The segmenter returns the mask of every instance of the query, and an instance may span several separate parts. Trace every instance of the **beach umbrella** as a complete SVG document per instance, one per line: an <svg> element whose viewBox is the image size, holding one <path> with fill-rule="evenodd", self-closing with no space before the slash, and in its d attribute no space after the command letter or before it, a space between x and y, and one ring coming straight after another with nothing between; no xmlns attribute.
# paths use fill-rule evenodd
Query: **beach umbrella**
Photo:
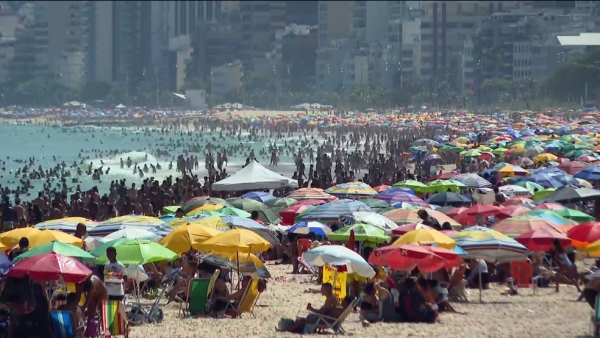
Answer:
<svg viewBox="0 0 600 338"><path fill-rule="evenodd" d="M594 188L592 184L586 180L579 178L575 178L573 179L577 181L579 187L584 188L588 188L592 189Z"/></svg>
<svg viewBox="0 0 600 338"><path fill-rule="evenodd" d="M172 214L176 213L176 211L181 207L179 206L164 206L162 210L163 214Z"/></svg>
<svg viewBox="0 0 600 338"><path fill-rule="evenodd" d="M325 265L336 266L346 266L348 273L355 273L361 277L372 278L376 275L375 271L364 258L357 253L343 246L337 245L323 245L307 251L302 254L302 258L308 265L321 267Z"/></svg>
<svg viewBox="0 0 600 338"><path fill-rule="evenodd" d="M359 223L363 223L371 225L379 228L385 231L391 230L396 228L399 226L388 218L383 215L373 212L367 212L360 211L356 212L353 212L351 216L344 216L352 220L350 224Z"/></svg>
<svg viewBox="0 0 600 338"><path fill-rule="evenodd" d="M436 192L440 193L444 192L453 191L455 192L461 189L466 188L466 186L460 182L452 180L436 180L431 182L427 185L426 192Z"/></svg>
<svg viewBox="0 0 600 338"><path fill-rule="evenodd" d="M578 178L583 179L590 182L595 182L600 181L600 166L589 166L584 168L580 171L574 175L574 178Z"/></svg>
<svg viewBox="0 0 600 338"><path fill-rule="evenodd" d="M248 218L252 215L250 213L240 209L233 207L223 207L223 208L217 211L204 211L200 212L201 214L209 216L234 216Z"/></svg>
<svg viewBox="0 0 600 338"><path fill-rule="evenodd" d="M62 255L52 252L48 253L42 254L27 258L22 260L11 268L7 275L16 278L24 278L28 275L31 279L40 281L57 280L61 278L65 282L78 284L84 281L92 275L92 271L82 263L75 258Z"/></svg>
<svg viewBox="0 0 600 338"><path fill-rule="evenodd" d="M378 192L379 193L380 193L392 187L388 185L380 185L375 187L374 186L374 190Z"/></svg>
<svg viewBox="0 0 600 338"><path fill-rule="evenodd" d="M390 204L385 201L372 198L368 198L370 199L361 199L361 202L368 206L369 207L374 210L381 209L386 209L391 207Z"/></svg>
<svg viewBox="0 0 600 338"><path fill-rule="evenodd" d="M253 191L244 194L241 196L242 198L251 199L255 200L261 203L265 203L265 202L276 198L268 192L258 191Z"/></svg>
<svg viewBox="0 0 600 338"><path fill-rule="evenodd" d="M527 248L513 239L503 234L488 228L476 227L471 227L450 236L456 241L456 245L466 252L468 258L484 259L489 262L509 262L523 260L527 260Z"/></svg>
<svg viewBox="0 0 600 338"><path fill-rule="evenodd" d="M42 230L29 238L29 248L34 248L51 242L56 241L67 244L71 244L79 247L83 247L83 240L79 238L69 234L60 231L48 230Z"/></svg>
<svg viewBox="0 0 600 338"><path fill-rule="evenodd" d="M159 243L177 254L182 254L189 251L194 243L200 243L221 233L221 231L201 225L193 224L189 224L178 227L162 239Z"/></svg>
<svg viewBox="0 0 600 338"><path fill-rule="evenodd" d="M536 192L536 191L540 191L545 189L543 186L537 183L529 181L523 181L525 180L517 182L516 181L515 185L525 188L532 194Z"/></svg>
<svg viewBox="0 0 600 338"><path fill-rule="evenodd" d="M476 150L468 150L466 151L460 152L459 155L465 157L477 157L481 156L482 153L480 151Z"/></svg>
<svg viewBox="0 0 600 338"><path fill-rule="evenodd" d="M329 201L335 200L338 198L326 192L322 189L316 188L301 188L290 193L287 197L295 199L299 201L309 199Z"/></svg>
<svg viewBox="0 0 600 338"><path fill-rule="evenodd" d="M534 201L530 199L522 196L513 196L504 202L505 207L506 206L515 205L531 205L533 202Z"/></svg>
<svg viewBox="0 0 600 338"><path fill-rule="evenodd" d="M490 187L491 185L492 184L480 176L476 174L463 174L461 175L455 176L453 179L456 181L460 182L466 186L466 187L473 188L481 188Z"/></svg>
<svg viewBox="0 0 600 338"><path fill-rule="evenodd" d="M261 260L255 254L234 254L218 252L211 252L207 253L202 253L198 256L201 260L223 268L226 268L237 271L245 275L249 275L255 278L263 278L267 279L271 277L270 273Z"/></svg>
<svg viewBox="0 0 600 338"><path fill-rule="evenodd" d="M559 225L540 217L534 216L517 216L515 217L507 218L493 225L492 229L496 231L506 235L510 237L515 237L523 233L530 231L536 230L540 228L546 228L554 231L561 232L555 227Z"/></svg>
<svg viewBox="0 0 600 338"><path fill-rule="evenodd" d="M295 204L294 202L293 206L314 206L323 204L328 203L328 201L320 199L304 199L302 200L298 200Z"/></svg>
<svg viewBox="0 0 600 338"><path fill-rule="evenodd" d="M468 205L472 203L470 199L462 195L451 192L443 192L435 194L428 199L427 198L427 203L444 206L455 206Z"/></svg>
<svg viewBox="0 0 600 338"><path fill-rule="evenodd" d="M417 214L418 210L414 209L397 209L382 214L394 222L399 225L406 224L417 223L422 222L421 218ZM445 222L449 222L452 227L457 227L461 229L462 225L453 219L440 212L436 211L437 210L426 209L427 213L434 218L441 224Z"/></svg>
<svg viewBox="0 0 600 338"><path fill-rule="evenodd" d="M587 222L578 225L574 227L567 231L567 237L572 240L572 245L577 248L585 247L598 240L600 240L600 222Z"/></svg>
<svg viewBox="0 0 600 338"><path fill-rule="evenodd" d="M217 216L209 216L211 217L207 217L198 219L192 221L188 224L199 225L203 226L216 230L223 232L221 231L226 231L231 229L231 228L221 217Z"/></svg>
<svg viewBox="0 0 600 338"><path fill-rule="evenodd" d="M241 228L249 230L254 232L269 242L273 246L280 244L279 239L266 227L258 222L251 219L238 217L234 216L224 216L220 218L233 229L237 228Z"/></svg>
<svg viewBox="0 0 600 338"><path fill-rule="evenodd" d="M83 261L87 263L92 263L95 257L87 252L73 245L57 242L52 242L31 249L21 254L13 259L13 264L27 258L43 254L51 253L51 252L65 256L76 258Z"/></svg>
<svg viewBox="0 0 600 338"><path fill-rule="evenodd" d="M138 228L126 228L117 231L104 237L104 239L108 241L120 238L135 239L142 239L155 240L161 236L154 233L144 229Z"/></svg>
<svg viewBox="0 0 600 338"><path fill-rule="evenodd" d="M234 253L238 252L243 253L254 253L266 251L271 247L271 244L259 235L252 231L244 229L233 229L215 236L201 243L193 244L194 249L200 252L212 252Z"/></svg>
<svg viewBox="0 0 600 338"><path fill-rule="evenodd" d="M35 228L41 230L54 230L61 231L69 233L75 233L77 225L80 223L85 224L88 229L95 226L99 223L82 217L65 217L65 218L50 220L39 223L35 225Z"/></svg>
<svg viewBox="0 0 600 338"><path fill-rule="evenodd" d="M162 261L171 261L177 259L178 254L158 243L149 240L131 239L125 239L113 245L116 251L118 261L123 264L131 264L140 265ZM96 258L96 264L103 265L108 264L109 261L106 255L106 249L103 254Z"/></svg>
<svg viewBox="0 0 600 338"><path fill-rule="evenodd" d="M569 203L579 201L583 201L595 199L600 197L600 191L595 189L583 188L577 188L570 186L557 190L543 199L544 202L550 202Z"/></svg>
<svg viewBox="0 0 600 338"><path fill-rule="evenodd" d="M11 247L18 244L21 238L25 237L29 239L30 238L42 231L35 228L27 227L25 228L19 228L8 231L0 234L0 242L6 246Z"/></svg>
<svg viewBox="0 0 600 338"><path fill-rule="evenodd" d="M292 205L297 202L297 200L292 198L286 197L282 198L274 198L266 201L264 204L272 208L280 211Z"/></svg>
<svg viewBox="0 0 600 338"><path fill-rule="evenodd" d="M559 158L555 155L550 153L543 153L533 157L533 161L537 163L545 163L553 161L555 161Z"/></svg>
<svg viewBox="0 0 600 338"><path fill-rule="evenodd" d="M427 189L427 185L415 180L406 180L404 181L398 182L393 185L395 187L402 187L410 189L417 192L425 192Z"/></svg>
<svg viewBox="0 0 600 338"><path fill-rule="evenodd" d="M350 202L343 202L329 203L317 206L308 213L304 215L299 215L300 219L304 221L319 221L324 222L338 220L342 216L351 216L353 212L361 211L372 212L371 208L358 201L352 201Z"/></svg>
<svg viewBox="0 0 600 338"><path fill-rule="evenodd" d="M556 178L556 177L548 175L549 174L542 174L536 173L527 179L528 181L536 183L540 185L545 188L560 188L564 186L565 185Z"/></svg>
<svg viewBox="0 0 600 338"><path fill-rule="evenodd" d="M419 204L426 203L422 199L417 197L413 194L406 192L406 188L397 187L391 188L372 197L375 199L378 199L386 202L390 204L393 204L401 202Z"/></svg>
<svg viewBox="0 0 600 338"><path fill-rule="evenodd" d="M575 175L580 172L586 168L588 166L580 162L575 161L571 161L558 165L558 168L571 175Z"/></svg>
<svg viewBox="0 0 600 338"><path fill-rule="evenodd" d="M496 213L495 218L499 219L503 219L507 218L521 215L532 209L526 207L522 205L512 205L510 206L506 206L501 208L497 214Z"/></svg>
<svg viewBox="0 0 600 338"><path fill-rule="evenodd" d="M105 242L102 238L90 236L88 236L84 238L84 244L86 249L89 250L93 250L104 243Z"/></svg>
<svg viewBox="0 0 600 338"><path fill-rule="evenodd" d="M454 240L441 232L434 229L428 228L420 228L406 233L391 244L394 245L410 244L423 245L434 245L445 248L449 249L453 248L456 244Z"/></svg>
<svg viewBox="0 0 600 338"><path fill-rule="evenodd" d="M502 176L503 177L511 177L526 176L524 177L530 176L530 172L518 166L508 165L504 166L504 167L497 169L498 175Z"/></svg>
<svg viewBox="0 0 600 338"><path fill-rule="evenodd" d="M562 205L563 204L549 202L547 203L541 203L537 205L532 209L536 210L543 209L548 210L552 210L556 211L561 210L567 208Z"/></svg>
<svg viewBox="0 0 600 338"><path fill-rule="evenodd" d="M344 227L336 231L331 233L327 236L330 240L334 241L338 241L345 242L349 241L351 232L354 232L354 237L356 241L365 241L373 243L381 243L388 242L391 238L385 234L385 230L368 224L362 223L356 223L352 225Z"/></svg>
<svg viewBox="0 0 600 338"><path fill-rule="evenodd" d="M0 276L4 277L8 271L9 271L12 266L12 262L10 260L4 253L0 253Z"/></svg>
<svg viewBox="0 0 600 338"><path fill-rule="evenodd" d="M301 213L304 211L313 209L315 208L314 206L304 205L296 205L296 204L286 208L279 212L279 216L281 217L281 221L280 224L285 225L291 225L294 223L294 219Z"/></svg>
<svg viewBox="0 0 600 338"><path fill-rule="evenodd" d="M546 210L540 209L532 210L520 216L525 217L533 216L535 217L539 217L551 222L556 226L572 225L576 225L576 222L561 216L562 215L557 214L557 211Z"/></svg>
<svg viewBox="0 0 600 338"><path fill-rule="evenodd" d="M552 188L547 188L549 189L545 189L538 191L534 193L532 198L534 201L538 201L542 200L557 190L558 189Z"/></svg>
<svg viewBox="0 0 600 338"><path fill-rule="evenodd" d="M425 228L436 230L426 225L419 223L414 223L412 224L406 224L399 226L391 231L392 236L401 236L411 231L420 229Z"/></svg>
<svg viewBox="0 0 600 338"><path fill-rule="evenodd" d="M127 228L141 228L155 233L162 236L167 234L173 229L167 226L163 220L154 217L133 215L126 215L112 218L100 223L96 226L88 231L88 235L93 236L97 236L99 237L108 235L116 231Z"/></svg>
<svg viewBox="0 0 600 338"><path fill-rule="evenodd" d="M411 271L417 268L422 272L434 272L445 267L446 260L429 250L430 247L407 244L403 245L389 246L375 249L369 256L369 263L378 266L384 266L394 270L403 271ZM455 254L456 258L459 256Z"/></svg>
<svg viewBox="0 0 600 338"><path fill-rule="evenodd" d="M518 196L529 197L532 195L530 191L526 188L521 186L515 185L504 185L499 187L498 186L498 190L508 196Z"/></svg>
<svg viewBox="0 0 600 338"><path fill-rule="evenodd" d="M186 216L193 216L201 213L208 212L214 212L222 210L225 206L221 204L205 204L203 205L198 207L186 213Z"/></svg>
<svg viewBox="0 0 600 338"><path fill-rule="evenodd" d="M251 199L243 198L232 198L227 200L235 207L243 210L249 212L256 211L258 214L258 218L266 224L271 224L275 223L279 218L277 214L274 210L267 206L257 201Z"/></svg>
<svg viewBox="0 0 600 338"><path fill-rule="evenodd" d="M593 217L585 213L578 210L567 208L565 208L554 212L558 215L567 219L573 220L574 221L578 223L589 222L591 222L597 220Z"/></svg>
<svg viewBox="0 0 600 338"><path fill-rule="evenodd" d="M203 196L201 197L196 197L184 203L181 208L186 214L191 211L206 204L218 204L231 207L232 205L224 199L211 197L207 196Z"/></svg>
<svg viewBox="0 0 600 338"><path fill-rule="evenodd" d="M514 237L515 240L523 245L531 251L538 252L546 252L554 247L554 243L557 239L562 247L566 247L571 244L571 240L562 234L553 230L549 230L544 228L540 228L535 230L523 233L518 236Z"/></svg>
<svg viewBox="0 0 600 338"><path fill-rule="evenodd" d="M453 218L460 214L461 213L465 210L467 210L467 207L445 207L450 209L443 212L446 215ZM438 209L437 209L438 211L440 210Z"/></svg>
<svg viewBox="0 0 600 338"><path fill-rule="evenodd" d="M579 250L588 254L588 256L593 257L595 258L600 257L600 240L598 240L594 242L585 247L579 249Z"/></svg>
<svg viewBox="0 0 600 338"><path fill-rule="evenodd" d="M300 234L305 235L312 233L318 236L326 236L332 233L331 228L321 223L313 221L302 221L297 223L296 223L288 229L288 233Z"/></svg>
<svg viewBox="0 0 600 338"><path fill-rule="evenodd" d="M377 191L376 191L366 183L357 181L355 182L343 183L337 184L324 191L333 195L359 195L363 196L370 195L377 195Z"/></svg>

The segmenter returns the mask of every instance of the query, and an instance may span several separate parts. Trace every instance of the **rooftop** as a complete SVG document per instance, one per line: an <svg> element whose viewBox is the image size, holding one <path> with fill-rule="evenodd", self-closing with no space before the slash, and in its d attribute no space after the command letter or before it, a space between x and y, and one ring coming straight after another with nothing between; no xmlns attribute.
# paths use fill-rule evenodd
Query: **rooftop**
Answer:
<svg viewBox="0 0 600 338"><path fill-rule="evenodd" d="M600 46L600 33L580 33L580 35L574 36L557 36L558 39L561 46Z"/></svg>

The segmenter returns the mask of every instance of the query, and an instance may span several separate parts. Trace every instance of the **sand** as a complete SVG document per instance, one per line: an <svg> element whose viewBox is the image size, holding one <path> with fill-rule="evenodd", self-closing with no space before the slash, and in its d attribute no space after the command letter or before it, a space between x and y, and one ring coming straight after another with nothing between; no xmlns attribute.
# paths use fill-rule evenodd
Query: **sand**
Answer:
<svg viewBox="0 0 600 338"><path fill-rule="evenodd" d="M376 323L367 328L362 328L356 313L352 313L343 325L348 336L371 337L498 337L504 338L515 337L569 337L584 336L589 333L591 308L584 302L575 302L578 296L577 290L570 286L562 286L558 294L551 288L540 289L534 296L532 289L520 289L520 295L510 297L499 295L505 289L494 285L492 289L484 291L482 304L478 304L478 290L470 290L470 303L453 303L457 310L468 314L464 315L442 313L438 324ZM306 304L310 302L315 306L322 304L322 297L306 290L318 290L318 285L304 282L305 276L288 274L291 270L291 266L267 265L275 280L269 282L267 291L261 295L254 311L256 318L248 313L237 319L193 318L177 318L177 304L171 304L162 308L165 314L164 321L159 324L146 324L132 328L131 337L296 337L302 335L275 332L276 325L281 317L293 318L307 315ZM325 336L333 335L330 330Z"/></svg>

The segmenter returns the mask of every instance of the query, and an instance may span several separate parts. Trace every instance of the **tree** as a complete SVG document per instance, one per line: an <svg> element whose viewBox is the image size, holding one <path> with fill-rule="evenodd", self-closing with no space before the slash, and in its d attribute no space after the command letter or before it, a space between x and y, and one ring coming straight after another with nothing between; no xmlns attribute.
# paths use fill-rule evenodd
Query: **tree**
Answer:
<svg viewBox="0 0 600 338"><path fill-rule="evenodd" d="M112 88L111 84L106 82L98 81L91 82L87 82L82 86L78 96L80 101L85 102L92 102L98 100L106 100L110 93Z"/></svg>
<svg viewBox="0 0 600 338"><path fill-rule="evenodd" d="M578 101L585 96L586 88L587 83L588 97L592 99L599 99L593 94L600 90L600 83L598 79L600 75L600 49L591 49L581 57L561 65L556 70L544 83L544 87L549 97L564 101ZM593 93L592 97L588 96Z"/></svg>
<svg viewBox="0 0 600 338"><path fill-rule="evenodd" d="M46 96L48 87L46 81L41 78L36 78L25 82L18 85L15 91L15 96L17 97L18 101L25 105L36 106L40 103L43 103L48 100Z"/></svg>

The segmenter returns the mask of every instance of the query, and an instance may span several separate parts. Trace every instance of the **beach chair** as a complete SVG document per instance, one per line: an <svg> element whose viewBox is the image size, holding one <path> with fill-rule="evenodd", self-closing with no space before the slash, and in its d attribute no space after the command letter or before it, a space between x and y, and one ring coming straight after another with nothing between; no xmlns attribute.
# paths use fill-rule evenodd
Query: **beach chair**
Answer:
<svg viewBox="0 0 600 338"><path fill-rule="evenodd" d="M212 295L215 284L220 274L220 270L216 269L209 281L209 283L206 296L206 306L207 310L209 309L212 302Z"/></svg>
<svg viewBox="0 0 600 338"><path fill-rule="evenodd" d="M599 307L600 299L600 294L596 296L596 297L594 309L593 308L591 319L591 336L594 337L600 337L600 305Z"/></svg>
<svg viewBox="0 0 600 338"><path fill-rule="evenodd" d="M301 273L306 272L311 275L310 280L310 282L318 281L319 277L319 271L318 269L311 266L302 259L302 257L298 257L297 259L299 264L299 272Z"/></svg>
<svg viewBox="0 0 600 338"><path fill-rule="evenodd" d="M79 326L73 313L69 311L57 310L52 310L50 314L54 336L57 338L73 338L78 337L78 331L83 330L84 326L83 325Z"/></svg>
<svg viewBox="0 0 600 338"><path fill-rule="evenodd" d="M192 279L189 283L187 287L187 299L178 298L179 304L179 310L178 314L181 316L189 316L200 313L205 313L207 309L207 293L209 289L210 279L208 278L202 278L198 279Z"/></svg>
<svg viewBox="0 0 600 338"><path fill-rule="evenodd" d="M349 306L347 306L338 318L331 317L322 315L315 313L311 314L318 317L317 321L314 325L310 325L309 330L313 328L312 333L315 330L326 330L330 329L336 334L344 334L346 333L343 328L342 325L345 320L352 311L355 306L357 306L359 299L355 298Z"/></svg>
<svg viewBox="0 0 600 338"><path fill-rule="evenodd" d="M236 313L238 317L241 317L242 313L250 313L256 318L255 314L253 312L256 303L260 295L259 288L258 290L259 278L254 278L247 286L237 307L233 302L229 302L226 307L225 312L229 309L231 309Z"/></svg>
<svg viewBox="0 0 600 338"><path fill-rule="evenodd" d="M103 301L101 305L101 314L102 320L101 322L100 333L105 335L109 334L111 336L118 336L122 335L126 338L129 336L129 329L130 331L129 323L126 316L125 307L123 303L118 301Z"/></svg>

